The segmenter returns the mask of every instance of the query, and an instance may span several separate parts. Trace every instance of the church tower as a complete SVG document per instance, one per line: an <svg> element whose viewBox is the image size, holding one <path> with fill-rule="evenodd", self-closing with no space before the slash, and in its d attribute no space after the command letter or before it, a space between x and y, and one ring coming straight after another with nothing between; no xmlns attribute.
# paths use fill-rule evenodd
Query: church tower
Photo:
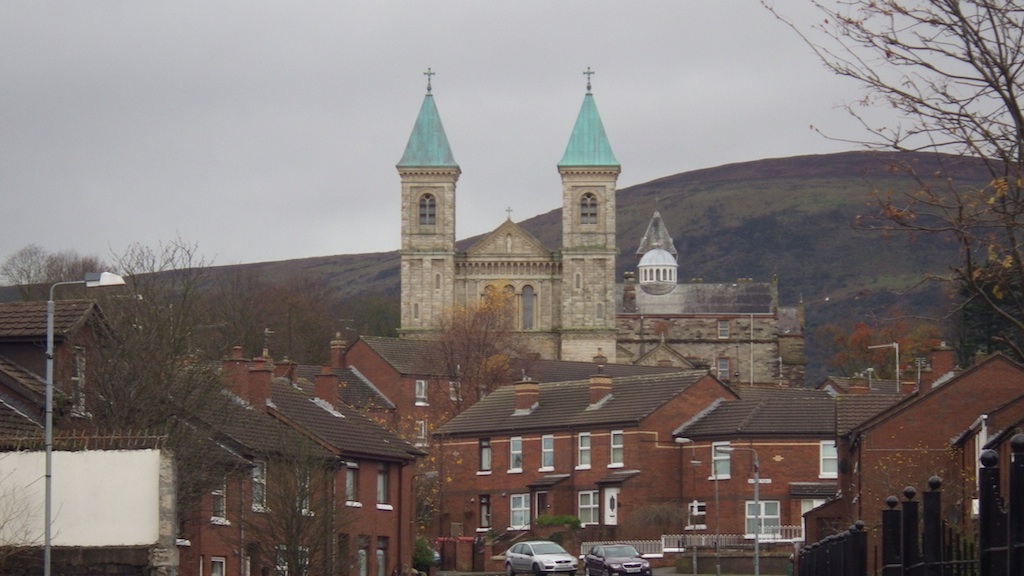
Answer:
<svg viewBox="0 0 1024 576"><path fill-rule="evenodd" d="M455 266L455 221L456 183L461 171L453 156L432 95L430 78L433 73L428 69L427 91L404 153L396 167L401 179L401 320L400 331L403 336L412 336L435 329L440 318L453 304Z"/></svg>
<svg viewBox="0 0 1024 576"><path fill-rule="evenodd" d="M565 152L557 166L563 183L562 240L561 360L591 360L601 348L604 354L613 356L616 344L615 300L616 216L616 182L621 168L613 154L591 92L590 75L594 73L587 69L587 92Z"/></svg>

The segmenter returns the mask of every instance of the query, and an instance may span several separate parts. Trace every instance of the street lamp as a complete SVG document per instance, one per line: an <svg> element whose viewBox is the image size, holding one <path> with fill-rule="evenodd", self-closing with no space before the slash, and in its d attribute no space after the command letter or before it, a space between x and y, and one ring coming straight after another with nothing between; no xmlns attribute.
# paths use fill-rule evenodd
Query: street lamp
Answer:
<svg viewBox="0 0 1024 576"><path fill-rule="evenodd" d="M760 576L760 571L759 562L760 558L759 549L759 535L761 531L761 511L759 495L759 460L757 452L754 448L745 447L717 446L716 451L730 453L738 450L751 452L753 456L754 484L755 526L754 535L754 555L753 559L754 567L754 576Z"/></svg>
<svg viewBox="0 0 1024 576"><path fill-rule="evenodd" d="M44 539L44 576L50 576L52 543L51 525L52 513L52 459L53 437L54 339L55 307L54 292L57 287L68 285L83 285L87 288L124 285L125 281L121 276L108 272L87 273L83 280L59 282L51 284L47 306L46 347L45 417L45 484Z"/></svg>
<svg viewBox="0 0 1024 576"><path fill-rule="evenodd" d="M715 453L722 451L722 446L713 446L713 452L711 466L712 477L714 482L715 534L714 544L715 548L716 576L721 576L720 536L720 516L719 493L719 475L716 468ZM695 442L692 439L684 437L676 437L675 442L681 444L687 444Z"/></svg>

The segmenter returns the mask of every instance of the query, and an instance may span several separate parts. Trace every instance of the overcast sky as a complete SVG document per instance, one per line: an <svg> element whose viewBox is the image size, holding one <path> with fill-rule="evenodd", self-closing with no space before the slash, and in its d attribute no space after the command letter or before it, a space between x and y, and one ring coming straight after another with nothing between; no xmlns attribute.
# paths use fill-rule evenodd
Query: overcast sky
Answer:
<svg viewBox="0 0 1024 576"><path fill-rule="evenodd" d="M107 259L136 242L151 246L181 237L216 265L395 250L399 243L399 180L396 169L426 90L425 69L433 69L433 94L462 175L458 184L458 238L490 231L504 220L508 206L517 221L561 207L557 167L586 91L585 68L593 68L593 94L621 170L619 188L690 170L759 159L848 150L810 130L812 124L838 134L856 134L856 127L838 106L859 96L859 87L829 74L805 45L754 0L598 2L563 0L393 2L389 1L227 2L57 2L12 0L0 3L0 192L3 198L0 259L32 242L52 251L69 249ZM813 16L797 2L782 2L797 20Z"/></svg>

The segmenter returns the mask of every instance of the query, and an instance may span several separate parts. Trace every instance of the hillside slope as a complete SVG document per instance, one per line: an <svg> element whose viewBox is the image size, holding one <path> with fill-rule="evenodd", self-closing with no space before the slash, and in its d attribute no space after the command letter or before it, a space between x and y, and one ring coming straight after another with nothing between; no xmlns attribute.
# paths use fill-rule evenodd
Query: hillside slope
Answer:
<svg viewBox="0 0 1024 576"><path fill-rule="evenodd" d="M636 266L635 251L655 208L659 209L680 253L680 279L702 278L706 282L729 282L741 277L764 281L778 275L782 305L805 301L809 333L824 323L862 318L896 308L904 313L933 313L942 303L935 289L913 289L926 273L943 273L956 256L954 246L937 237L889 236L853 228L856 216L870 211L871 192L907 189L914 184L905 174L890 169L894 159L913 162L920 172L941 181L952 174L958 182L984 183L985 175L979 162L945 156L866 152L847 153L772 159L728 165L673 175L618 191L618 276ZM345 255L243 265L270 280L300 271L325 275L345 298L371 290L397 296L399 288L399 260L397 252ZM519 223L550 248L559 247L562 211L554 210ZM808 353L813 363L821 363L811 339ZM459 247L465 249L480 237L460 240ZM824 375L819 366L811 366L811 375Z"/></svg>

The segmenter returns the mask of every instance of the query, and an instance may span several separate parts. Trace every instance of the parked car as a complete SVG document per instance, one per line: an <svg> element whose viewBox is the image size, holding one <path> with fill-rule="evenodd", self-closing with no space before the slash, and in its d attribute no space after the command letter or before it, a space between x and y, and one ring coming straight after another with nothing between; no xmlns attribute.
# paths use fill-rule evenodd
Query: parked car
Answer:
<svg viewBox="0 0 1024 576"><path fill-rule="evenodd" d="M617 576L621 575L638 576L651 576L652 572L650 564L631 544L603 544L592 547L584 558L585 576Z"/></svg>
<svg viewBox="0 0 1024 576"><path fill-rule="evenodd" d="M528 541L515 544L505 552L505 566L507 576L513 576L517 574L532 573L537 576L560 573L565 574L576 574L578 567L578 559L569 553L557 543L549 541Z"/></svg>

